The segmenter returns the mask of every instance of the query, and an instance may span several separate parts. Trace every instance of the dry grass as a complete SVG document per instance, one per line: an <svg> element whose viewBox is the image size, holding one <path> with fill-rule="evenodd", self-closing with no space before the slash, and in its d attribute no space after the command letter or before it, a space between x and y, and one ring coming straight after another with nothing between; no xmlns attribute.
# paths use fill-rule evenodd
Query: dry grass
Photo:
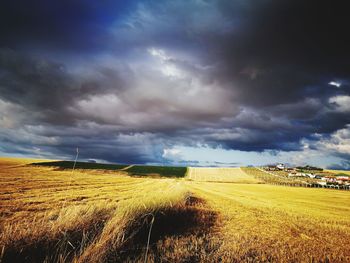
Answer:
<svg viewBox="0 0 350 263"><path fill-rule="evenodd" d="M204 183L191 182L190 189L198 196L208 201L208 205L223 216L223 226L221 231L223 244L217 252L217 259L226 262L318 262L350 262L350 196L348 192L317 189L297 188L257 184L238 184Z"/></svg>
<svg viewBox="0 0 350 263"><path fill-rule="evenodd" d="M187 178L194 181L213 182L220 182L241 183L258 183L262 181L255 178L242 171L241 168L196 168L192 167L188 169Z"/></svg>
<svg viewBox="0 0 350 263"><path fill-rule="evenodd" d="M345 174L350 176L350 171L348 170L326 170L326 171L331 173L334 174Z"/></svg>
<svg viewBox="0 0 350 263"><path fill-rule="evenodd" d="M36 162L40 162L51 161L53 160L39 159L31 159L27 158L25 159L6 157L0 157L0 168L3 169L16 167L24 165L29 164Z"/></svg>
<svg viewBox="0 0 350 263"><path fill-rule="evenodd" d="M0 159L0 259L4 262L144 262L147 250L146 262L317 262L321 261L342 262L350 261L350 192L321 189L295 188L263 184L236 168L216 169L195 169L195 178L177 179L137 178L127 176L126 172L87 170L82 171L56 170L52 168L25 166L33 160ZM147 247L149 233L151 236Z"/></svg>
<svg viewBox="0 0 350 263"><path fill-rule="evenodd" d="M43 168L23 166L27 161L16 162L12 160L2 160L2 168L0 172L0 231L0 247L4 249L3 257L4 261L22 260L26 258L26 261L65 261L73 258L77 261L86 261L97 262L107 256L110 250L117 249L128 236L127 230L131 224L145 214L152 214L162 210L171 209L185 201L187 193L181 184L169 179L143 179L127 177L121 173L93 171L85 172L75 171L72 175L71 171L56 171L51 168Z"/></svg>

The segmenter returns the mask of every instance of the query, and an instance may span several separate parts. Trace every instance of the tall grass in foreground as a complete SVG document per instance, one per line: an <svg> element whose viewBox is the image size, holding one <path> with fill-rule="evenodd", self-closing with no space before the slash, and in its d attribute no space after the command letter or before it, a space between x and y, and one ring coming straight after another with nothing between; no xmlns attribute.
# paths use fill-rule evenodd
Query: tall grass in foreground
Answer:
<svg viewBox="0 0 350 263"><path fill-rule="evenodd" d="M125 248L130 241L134 242L134 238L140 231L144 225L150 229L150 218L154 218L160 213L165 213L170 210L176 209L180 209L184 206L187 195L183 187L177 185L170 190L161 192L157 191L150 193L146 196L138 197L122 202L105 224L100 236L94 240L76 260L79 262L103 262L110 258L118 260L120 251L124 246ZM145 242L142 247L147 245Z"/></svg>
<svg viewBox="0 0 350 263"><path fill-rule="evenodd" d="M137 196L114 203L101 201L85 206L68 206L54 212L48 212L40 218L22 219L18 224L3 223L0 239L0 245L4 251L3 260L9 262L34 261L63 262L71 261L78 262L106 262L109 257L115 257L118 261L118 251L139 232L140 228L144 225L148 226L149 218L173 209L182 209L187 195L183 187L179 186L157 192L154 188L151 194L149 191L147 196Z"/></svg>
<svg viewBox="0 0 350 263"><path fill-rule="evenodd" d="M91 172L91 173L76 171L73 176L69 171L55 171L49 168L39 168L24 166L0 170L0 252L2 262L106 262L111 256L118 261L120 251L139 231L146 224L148 228L150 218L167 211L174 211L183 209L188 194L182 185L171 180L131 178L121 175ZM146 242L142 242L142 248L146 248ZM134 247L130 242L129 247ZM144 250L139 253L144 254Z"/></svg>

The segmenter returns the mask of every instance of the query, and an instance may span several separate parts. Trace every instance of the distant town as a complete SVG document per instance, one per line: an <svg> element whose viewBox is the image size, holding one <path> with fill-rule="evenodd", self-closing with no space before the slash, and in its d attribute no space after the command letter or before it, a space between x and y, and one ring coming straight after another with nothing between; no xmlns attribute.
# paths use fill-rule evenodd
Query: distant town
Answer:
<svg viewBox="0 0 350 263"><path fill-rule="evenodd" d="M320 168L308 165L304 166L292 167L285 166L287 165L280 163L279 164L263 166L264 167L258 168L262 171L273 176L278 177L285 180L292 181L298 181L308 186L317 187L321 187L343 189L350 189L350 178L349 174L334 170L327 170Z"/></svg>

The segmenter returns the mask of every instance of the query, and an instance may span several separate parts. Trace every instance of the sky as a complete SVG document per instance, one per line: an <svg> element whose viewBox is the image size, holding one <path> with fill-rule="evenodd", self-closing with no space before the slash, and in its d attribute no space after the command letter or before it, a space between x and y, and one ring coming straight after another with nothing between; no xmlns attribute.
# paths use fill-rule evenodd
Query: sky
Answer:
<svg viewBox="0 0 350 263"><path fill-rule="evenodd" d="M311 164L326 168L350 169L350 46L347 1L301 0L166 0L94 1L90 0L32 1L4 0L0 10L0 155L60 159L73 159L79 146L79 160L93 160L101 162L172 165L225 166L258 165L280 162L295 165Z"/></svg>

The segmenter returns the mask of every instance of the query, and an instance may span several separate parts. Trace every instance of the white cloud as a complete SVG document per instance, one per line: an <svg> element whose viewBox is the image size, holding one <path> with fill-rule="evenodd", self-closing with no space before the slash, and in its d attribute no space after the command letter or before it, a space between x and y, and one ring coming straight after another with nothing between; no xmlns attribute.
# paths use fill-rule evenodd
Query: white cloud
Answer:
<svg viewBox="0 0 350 263"><path fill-rule="evenodd" d="M350 155L350 125L349 123L346 127L335 132L328 138L323 139L317 143L318 147L329 152L333 152L334 153Z"/></svg>
<svg viewBox="0 0 350 263"><path fill-rule="evenodd" d="M171 59L171 57L167 56L164 50L155 48L150 48L147 50L152 56L157 57L161 59L163 61Z"/></svg>
<svg viewBox="0 0 350 263"><path fill-rule="evenodd" d="M338 88L342 86L342 83L341 83L337 81L332 81L327 84L334 86Z"/></svg>
<svg viewBox="0 0 350 263"><path fill-rule="evenodd" d="M329 99L329 103L335 104L336 108L337 111L344 112L350 112L350 96L346 95L339 95L337 96L332 97Z"/></svg>
<svg viewBox="0 0 350 263"><path fill-rule="evenodd" d="M174 161L178 161L182 159L182 153L180 149L172 148L167 148L163 150L162 158L168 159Z"/></svg>
<svg viewBox="0 0 350 263"><path fill-rule="evenodd" d="M160 63L155 68L163 73L165 76L177 78L184 78L189 75L184 71L177 67L175 63L172 62L176 60L176 59L168 55L163 49L151 48L147 50L149 54L158 59Z"/></svg>

